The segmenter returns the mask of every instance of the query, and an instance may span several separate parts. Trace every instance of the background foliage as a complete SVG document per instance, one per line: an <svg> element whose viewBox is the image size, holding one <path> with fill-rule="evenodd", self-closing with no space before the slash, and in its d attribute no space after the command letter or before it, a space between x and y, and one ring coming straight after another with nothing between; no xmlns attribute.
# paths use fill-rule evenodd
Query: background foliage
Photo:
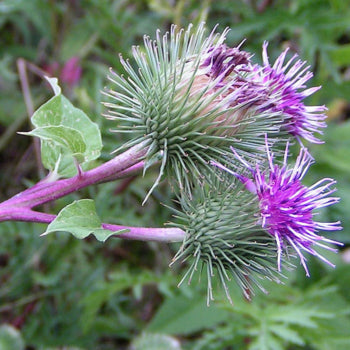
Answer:
<svg viewBox="0 0 350 350"><path fill-rule="evenodd" d="M0 223L0 350L106 349L250 349L311 349L316 350L347 349L350 342L350 296L348 290L350 283L350 250L345 246L337 257L330 257L338 266L334 270L316 261L310 261L311 278L306 278L301 267L292 273L284 285L267 284L269 296L258 294L250 304L233 288L234 306L219 296L210 308L206 308L205 283L177 288L180 266L167 267L178 246L161 244L109 240L104 244L91 238L81 241L63 233L38 237L46 229L42 224ZM43 174L36 161L32 138L16 135L16 131L29 131L30 127L17 68L19 57L36 66L27 72L34 109L53 95L48 85L31 71L38 67L60 78L64 94L102 128L104 147L101 159L110 159L110 152L123 143L123 137L110 133L109 129L115 127L102 117L101 91L107 82L108 67L119 70L118 52L125 57L131 56L131 44L141 44L143 33L153 36L157 28L167 29L172 22L184 26L206 20L209 28L218 23L221 31L228 25L232 29L228 36L228 43L234 46L246 38L245 49L256 52L255 59L259 62L262 42L270 40L270 55L273 59L287 46L309 62L315 74L312 85L324 85L309 104L327 104L329 126L324 135L325 145L309 146L316 162L305 180L311 183L322 177L334 177L338 182L338 194L342 199L340 204L321 213L324 221L342 220L345 230L331 235L337 240L350 244L350 137L350 4L342 0L218 0L214 1L128 0L3 0L0 5L0 200L4 200L38 180ZM167 208L158 203L171 203L170 191L165 184L157 189L144 207L140 205L155 175L149 172L146 177L96 186L58 201L46 210L55 212L75 199L94 197L98 213L106 222L144 226L161 226L172 216ZM74 81L65 79L64 71L72 58L76 58L83 74Z"/></svg>

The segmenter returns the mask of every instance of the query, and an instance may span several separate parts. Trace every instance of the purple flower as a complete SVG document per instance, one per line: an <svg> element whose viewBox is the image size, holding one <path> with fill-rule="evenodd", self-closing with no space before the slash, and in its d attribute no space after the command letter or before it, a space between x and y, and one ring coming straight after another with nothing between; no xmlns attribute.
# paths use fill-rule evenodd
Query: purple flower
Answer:
<svg viewBox="0 0 350 350"><path fill-rule="evenodd" d="M341 229L340 222L324 223L313 220L314 215L313 210L331 205L338 202L339 198L328 196L336 190L330 188L336 181L326 178L319 181L310 187L304 186L301 181L312 162L312 158L306 149L302 148L293 168L287 167L288 144L285 151L283 166L273 164L273 156L266 145L269 164L269 170L261 170L258 164L254 169L233 150L236 156L250 171L253 179L238 174L218 163L211 162L216 166L231 173L241 181L249 191L256 193L259 202L260 216L260 224L276 239L278 258L278 269L281 270L281 261L282 253L289 245L296 251L308 277L309 273L303 251L316 256L330 265L335 266L316 251L314 245L335 252L337 250L322 243L343 244L336 241L328 239L318 234L319 229L332 231Z"/></svg>
<svg viewBox="0 0 350 350"><path fill-rule="evenodd" d="M244 108L251 106L262 105L268 98L263 87L261 86L260 82L256 82L251 79L247 79L248 73L254 73L253 66L250 60L253 55L240 49L243 42L236 47L231 48L224 44L221 44L214 47L210 47L203 57L201 67L201 73L207 77L206 79L215 81L214 93L217 89L227 86L225 91L220 98L227 97L228 108L240 105Z"/></svg>
<svg viewBox="0 0 350 350"><path fill-rule="evenodd" d="M250 61L252 55L245 51L240 50L240 46L244 43L242 42L238 47L231 48L224 44L221 44L215 47L211 47L204 56L203 62L201 67L209 67L207 75L213 78L221 77L221 81L232 73L236 68L236 67L240 66L239 71L237 68L236 73L243 69Z"/></svg>
<svg viewBox="0 0 350 350"><path fill-rule="evenodd" d="M263 43L263 50L262 54L263 60L263 66L255 65L250 67L252 72L247 79L261 86L261 93L266 95L265 102L261 107L261 111L281 112L286 118L286 128L288 132L298 139L301 137L313 143L323 143L313 135L316 133L323 133L319 130L327 126L324 121L326 117L324 113L326 110L326 106L305 106L304 99L320 89L320 87L314 87L306 89L306 82L314 75L308 70L310 66L305 66L306 62L298 59L296 54L288 61L284 63L288 48L280 55L271 67L268 57L267 50L268 42Z"/></svg>
<svg viewBox="0 0 350 350"><path fill-rule="evenodd" d="M305 88L307 81L313 76L305 62L298 59L296 54L285 64L285 59L288 52L288 48L279 56L272 66L269 61L267 51L267 41L263 46L263 65L251 64L251 54L240 49L241 45L231 48L224 44L210 47L203 56L200 72L206 79L202 78L201 83L204 87L210 79L215 81L215 90L227 86L224 96L230 95L228 107L240 106L244 109L249 107L259 113L281 114L281 121L288 132L299 140L303 138L314 143L323 143L313 133L322 133L321 129L326 127L325 118L326 106L308 106L304 105L304 99L320 89L320 87Z"/></svg>
<svg viewBox="0 0 350 350"><path fill-rule="evenodd" d="M72 87L78 83L81 77L82 71L82 70L79 57L73 56L75 57L73 57L66 61L62 69L60 77L62 81L63 82L67 84L68 86Z"/></svg>

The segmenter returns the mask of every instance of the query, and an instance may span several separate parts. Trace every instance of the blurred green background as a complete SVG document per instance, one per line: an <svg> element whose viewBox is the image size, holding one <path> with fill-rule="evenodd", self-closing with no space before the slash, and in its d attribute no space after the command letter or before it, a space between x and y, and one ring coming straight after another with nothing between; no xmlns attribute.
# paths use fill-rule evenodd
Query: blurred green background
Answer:
<svg viewBox="0 0 350 350"><path fill-rule="evenodd" d="M274 60L284 48L289 47L309 63L315 75L311 85L324 87L307 102L313 105L324 104L328 105L328 127L323 137L325 145L308 145L316 161L305 179L306 183L312 183L324 176L336 178L341 203L322 212L320 221L342 220L344 229L330 236L346 244L339 254L328 257L338 265L334 270L310 257L311 278L306 278L302 268L297 268L281 286L263 282L270 295L257 294L251 303L246 302L233 286L234 305L230 305L218 290L210 308L206 307L205 282L177 287L182 266L168 266L178 246L155 243L129 242L110 239L104 245L91 238L79 241L64 233L41 237L44 225L11 222L0 224L0 350L111 349L175 349L216 350L235 349L264 350L295 349L326 350L350 348L350 219L350 3L346 0L205 0L201 1L149 0L130 1L126 0L1 0L0 9L0 201L5 199L36 182L44 174L35 157L35 147L31 138L15 134L30 129L27 109L19 78L19 71L26 61L28 82L33 109L37 108L51 96L51 92L40 76L40 69L60 78L64 94L78 107L84 110L102 129L104 146L102 159L110 159L110 153L123 142L123 137L109 131L117 126L103 118L102 91L107 82L108 67L121 72L118 53L131 58L131 46L142 44L144 34L153 36L157 28L167 30L173 22L181 26L206 21L208 29L218 24L220 32L228 25L231 29L227 41L229 45L236 45L246 38L244 49L255 53L254 60L260 62L262 42L268 39L270 58ZM145 206L140 205L155 176L150 172L146 177L96 186L70 196L42 209L57 213L60 208L78 198L95 198L98 212L105 222L138 226L161 226L171 218L170 210L158 203L172 204L171 194L166 185L160 186Z"/></svg>

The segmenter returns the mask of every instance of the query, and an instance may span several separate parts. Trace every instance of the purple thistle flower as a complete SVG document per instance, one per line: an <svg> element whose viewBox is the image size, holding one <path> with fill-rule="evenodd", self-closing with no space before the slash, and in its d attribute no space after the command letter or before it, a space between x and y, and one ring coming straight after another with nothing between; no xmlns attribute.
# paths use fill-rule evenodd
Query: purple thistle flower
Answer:
<svg viewBox="0 0 350 350"><path fill-rule="evenodd" d="M214 78L221 77L223 79L230 75L234 71L236 67L240 66L240 70L249 63L252 55L245 51L240 50L240 48L243 42L236 47L232 48L229 47L225 44L221 44L215 47L211 47L207 52L202 63L201 67L208 67L209 69L207 75Z"/></svg>
<svg viewBox="0 0 350 350"><path fill-rule="evenodd" d="M62 81L63 82L67 84L68 86L72 87L78 84L81 78L82 70L79 57L75 56L74 56L68 60L64 65L62 69L60 77Z"/></svg>
<svg viewBox="0 0 350 350"><path fill-rule="evenodd" d="M328 239L317 234L318 230L327 230L332 231L341 229L340 222L325 223L314 221L314 209L328 206L338 202L340 198L332 197L327 197L336 190L329 188L336 182L326 177L310 187L302 185L301 180L306 173L313 160L306 148L302 148L292 169L287 166L288 143L285 152L283 166L273 164L273 156L270 152L266 141L267 154L269 163L269 170L261 170L257 164L255 170L232 149L236 156L251 172L253 179L240 175L218 163L212 161L212 164L230 173L239 179L249 191L256 193L259 201L261 225L276 239L278 259L278 269L281 270L281 259L283 250L290 246L296 251L308 277L309 273L303 251L315 256L334 267L334 265L316 251L312 246L318 246L336 252L337 250L322 243L341 245L343 243Z"/></svg>
<svg viewBox="0 0 350 350"><path fill-rule="evenodd" d="M228 108L234 106L241 105L246 107L250 105L252 106L261 105L266 102L267 97L265 92L260 83L256 83L251 79L246 79L249 73L252 73L252 67L254 67L250 60L253 55L240 49L244 41L236 47L230 48L225 44L221 44L214 47L210 47L202 59L201 69L204 75L209 79L215 81L215 90L225 86L228 88L223 95L231 97L228 99Z"/></svg>
<svg viewBox="0 0 350 350"><path fill-rule="evenodd" d="M261 111L271 110L273 112L281 112L286 118L287 123L286 128L288 132L298 139L301 137L313 143L323 143L312 134L315 133L323 134L320 129L326 127L326 123L323 121L327 118L324 112L328 109L324 106L305 106L303 100L321 88L320 86L306 89L306 82L313 76L312 72L308 71L309 66L305 66L306 62L296 58L299 56L296 54L288 61L284 63L288 50L288 48L280 55L271 67L267 52L268 43L264 41L262 54L263 60L263 67L257 65L251 66L252 73L249 79L261 85L261 93L266 95L266 103L261 105Z"/></svg>
<svg viewBox="0 0 350 350"><path fill-rule="evenodd" d="M228 107L239 106L251 107L259 113L270 112L274 114L279 113L284 117L283 124L288 133L299 139L303 138L314 143L323 143L313 133L322 133L320 129L326 127L325 118L326 106L308 106L304 105L304 99L320 89L319 87L306 88L306 83L313 75L308 66L295 55L285 63L285 59L288 52L288 48L279 56L272 66L269 61L267 52L268 42L263 43L263 66L251 63L251 54L240 49L243 42L236 47L231 48L222 43L216 46L210 47L203 56L201 67L201 73L209 79L215 81L215 90L227 85L226 96L230 95ZM205 78L201 83L205 84Z"/></svg>

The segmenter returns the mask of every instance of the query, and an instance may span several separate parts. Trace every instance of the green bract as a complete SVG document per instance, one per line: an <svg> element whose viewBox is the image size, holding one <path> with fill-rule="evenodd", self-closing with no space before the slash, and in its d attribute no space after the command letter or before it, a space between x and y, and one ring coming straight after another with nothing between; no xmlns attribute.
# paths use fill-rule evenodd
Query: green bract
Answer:
<svg viewBox="0 0 350 350"><path fill-rule="evenodd" d="M186 232L186 237L180 249L174 258L174 261L187 261L189 267L183 278L181 284L187 277L190 283L194 274L199 271L206 270L208 283L208 304L212 297L212 277L218 277L225 290L228 299L230 299L227 283L232 277L248 299L254 290L254 285L263 290L258 280L264 278L272 279L278 282L281 275L277 270L276 261L276 247L273 240L259 224L258 205L255 195L246 190L239 182L229 185L227 181L213 180L214 186L197 187L193 194L193 199L183 196L181 200L182 211L176 213L179 223L173 224Z"/></svg>
<svg viewBox="0 0 350 350"><path fill-rule="evenodd" d="M226 158L231 156L230 146L234 147L241 156L259 159L264 149L264 133L278 135L282 116L278 114L257 113L250 100L240 101L235 87L238 79L244 79L245 72L230 71L223 84L222 76L211 76L205 63L214 49L223 46L227 30L220 34L212 32L207 37L203 23L196 30L190 25L187 30L177 30L176 26L172 26L170 32L163 36L158 32L154 41L145 36L144 47L133 47L134 63L120 58L127 76L112 72L110 79L116 86L116 91L109 90L105 93L113 100L105 105L109 108L107 117L118 122L115 132L124 132L132 134L133 138L121 148L126 148L145 140L148 141L148 150L146 158L145 169L156 162L161 164L159 175L154 185L158 184L165 171L170 179L176 179L180 189L191 191L193 184L208 178L213 171L208 162L213 159L224 162Z"/></svg>

